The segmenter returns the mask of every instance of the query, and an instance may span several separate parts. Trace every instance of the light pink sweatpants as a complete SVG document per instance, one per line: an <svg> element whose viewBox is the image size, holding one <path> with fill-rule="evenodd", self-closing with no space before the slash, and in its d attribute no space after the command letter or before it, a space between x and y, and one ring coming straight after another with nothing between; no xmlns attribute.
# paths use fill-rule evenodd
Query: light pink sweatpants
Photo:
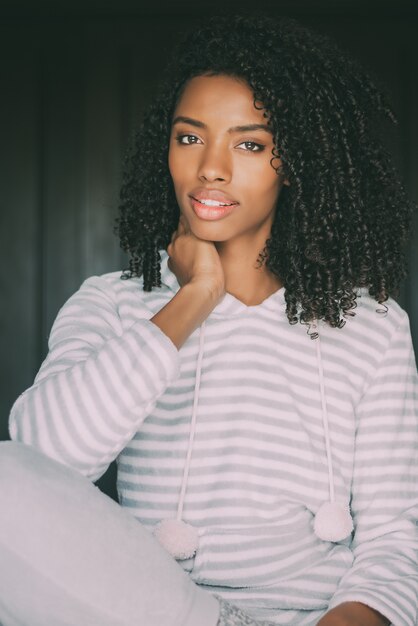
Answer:
<svg viewBox="0 0 418 626"><path fill-rule="evenodd" d="M216 626L219 613L219 602L213 595L195 585L188 575L133 516L104 494L88 480L73 470L44 456L32 448L13 442L0 442L0 625L5 626Z"/></svg>

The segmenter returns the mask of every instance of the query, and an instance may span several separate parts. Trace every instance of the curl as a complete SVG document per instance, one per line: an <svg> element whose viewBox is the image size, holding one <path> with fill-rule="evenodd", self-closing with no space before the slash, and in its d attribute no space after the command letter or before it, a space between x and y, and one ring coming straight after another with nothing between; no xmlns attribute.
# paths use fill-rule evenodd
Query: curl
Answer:
<svg viewBox="0 0 418 626"><path fill-rule="evenodd" d="M122 248L129 254L129 265L122 278L143 275L143 289L147 292L161 283L159 250L166 248L178 223L179 211L167 163L171 118L177 102L187 82L195 76L225 74L245 81L253 91L254 106L262 111L272 129L275 144L270 163L279 175L290 182L281 189L271 233L257 259L258 266L264 265L281 280L285 288L286 313L290 324L323 320L332 327L341 328L348 317L355 315L357 290L363 286L381 306L376 311L385 313L387 298L396 294L406 274L405 248L414 206L409 200L392 160L375 131L377 121L382 115L396 125L397 121L385 95L358 63L326 37L307 28L289 17L211 16L179 42L164 72L159 90L146 112L125 163L116 231Z"/></svg>

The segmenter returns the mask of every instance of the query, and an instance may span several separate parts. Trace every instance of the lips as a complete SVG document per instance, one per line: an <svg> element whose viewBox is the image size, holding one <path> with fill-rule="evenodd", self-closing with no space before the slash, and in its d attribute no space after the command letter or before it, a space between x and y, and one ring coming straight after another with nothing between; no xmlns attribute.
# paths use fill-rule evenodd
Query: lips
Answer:
<svg viewBox="0 0 418 626"><path fill-rule="evenodd" d="M231 205L239 204L237 201L227 194L219 190L213 189L207 189L202 188L191 191L190 197L198 201L211 200L224 204Z"/></svg>
<svg viewBox="0 0 418 626"><path fill-rule="evenodd" d="M239 203L234 203L223 206L223 205L214 206L206 205L191 196L190 199L191 206L196 216L200 219L206 221L214 221L219 220L225 218L236 210L235 208Z"/></svg>

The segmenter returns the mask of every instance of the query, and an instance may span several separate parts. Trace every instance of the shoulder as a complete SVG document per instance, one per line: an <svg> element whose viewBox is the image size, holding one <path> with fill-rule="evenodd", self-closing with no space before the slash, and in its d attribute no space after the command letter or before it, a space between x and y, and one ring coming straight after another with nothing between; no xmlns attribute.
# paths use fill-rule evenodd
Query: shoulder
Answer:
<svg viewBox="0 0 418 626"><path fill-rule="evenodd" d="M144 305L144 293L142 287L143 279L135 278L124 280L120 278L124 273L120 270L99 275L92 275L85 279L80 286L67 300L61 307L56 317L50 333L50 343L55 342L63 337L72 336L82 332L97 335L106 336L110 333L121 334L123 327L135 322L137 317L149 317L148 311ZM135 314L129 312L134 310Z"/></svg>
<svg viewBox="0 0 418 626"><path fill-rule="evenodd" d="M361 366L367 363L374 368L379 363L390 346L401 337L403 342L410 343L409 319L407 313L393 298L389 298L384 304L380 304L369 295L367 289L359 289L356 303L356 307L353 311L354 315L346 315L344 319L346 323L342 328L333 328L322 322L320 333L331 351L339 351L344 360L356 362L357 366Z"/></svg>
<svg viewBox="0 0 418 626"><path fill-rule="evenodd" d="M357 324L362 326L371 330L375 329L379 332L383 332L390 337L396 332L399 327L409 321L408 316L406 312L397 301L390 297L385 303L381 304L369 295L367 288L358 289L357 305L355 311L355 316L350 319L358 320Z"/></svg>
<svg viewBox="0 0 418 626"><path fill-rule="evenodd" d="M143 281L142 277L124 278L123 271L119 270L98 275L93 275L86 278L72 298L83 299L97 299L110 302L117 303L127 297L133 296L137 299L140 299L143 292Z"/></svg>
<svg viewBox="0 0 418 626"><path fill-rule="evenodd" d="M142 276L140 277L125 278L122 270L118 270L116 271L110 272L99 275L93 275L85 279L82 283L80 289L96 288L100 290L117 292L120 291L142 288L143 284Z"/></svg>
<svg viewBox="0 0 418 626"><path fill-rule="evenodd" d="M120 277L124 273L120 270L99 275L93 275L84 279L80 286L62 305L55 320L55 326L73 320L82 318L86 320L101 317L112 319L119 314L121 303L127 300L132 300L134 305L141 304L143 298L142 279L135 278L124 280Z"/></svg>

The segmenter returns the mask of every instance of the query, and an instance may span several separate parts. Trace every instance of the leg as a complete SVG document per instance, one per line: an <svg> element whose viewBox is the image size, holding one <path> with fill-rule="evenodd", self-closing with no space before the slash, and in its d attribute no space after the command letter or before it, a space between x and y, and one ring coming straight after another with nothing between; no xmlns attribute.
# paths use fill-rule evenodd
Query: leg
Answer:
<svg viewBox="0 0 418 626"><path fill-rule="evenodd" d="M78 473L42 455L33 449L18 443L0 442L0 623L4 626L148 626L216 626L220 608L216 598L198 587L146 529L126 511Z"/></svg>

